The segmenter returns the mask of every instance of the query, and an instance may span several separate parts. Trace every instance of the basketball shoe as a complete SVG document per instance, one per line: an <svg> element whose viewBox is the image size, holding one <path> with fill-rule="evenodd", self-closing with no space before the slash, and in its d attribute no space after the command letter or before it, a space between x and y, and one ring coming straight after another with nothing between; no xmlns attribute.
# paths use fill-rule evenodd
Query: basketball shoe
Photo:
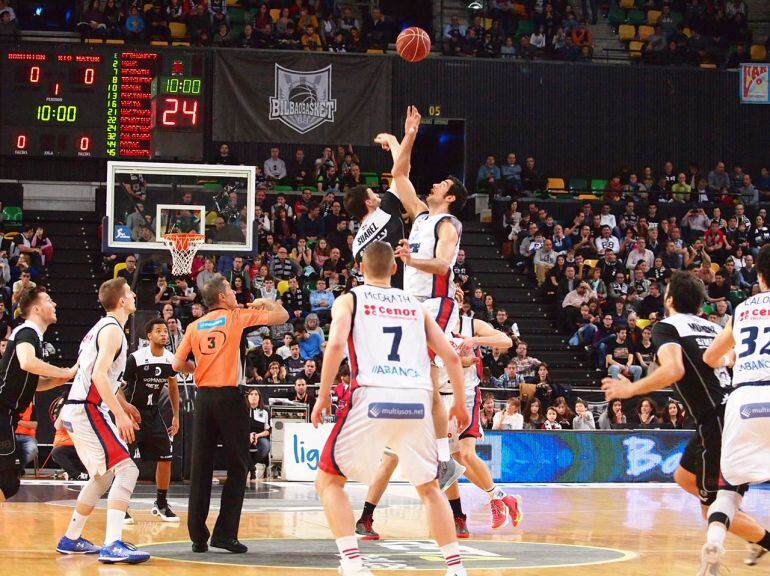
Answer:
<svg viewBox="0 0 770 576"><path fill-rule="evenodd" d="M454 519L456 531L456 537L459 539L465 539L470 538L469 531L467 527L467 516L463 514L464 515L454 516Z"/></svg>
<svg viewBox="0 0 770 576"><path fill-rule="evenodd" d="M179 517L173 512L168 504L162 507L158 506L158 502L156 500L152 509L152 515L160 517L161 521L168 522L179 522Z"/></svg>
<svg viewBox="0 0 770 576"><path fill-rule="evenodd" d="M373 530L373 518L369 517L358 521L355 527L355 532L359 539L364 540L379 540L380 538L379 534Z"/></svg>
<svg viewBox="0 0 770 576"><path fill-rule="evenodd" d="M462 476L466 470L465 467L459 464L455 460L451 459L448 462L439 462L439 475L438 480L440 489L444 492L448 488Z"/></svg>
<svg viewBox="0 0 770 576"><path fill-rule="evenodd" d="M138 550L137 547L132 544L118 540L101 548L98 559L99 562L110 564L117 563L136 564L144 562L150 559L150 555L146 552Z"/></svg>
<svg viewBox="0 0 770 576"><path fill-rule="evenodd" d="M751 566L756 565L759 559L763 557L768 551L764 548L756 544L749 543L747 547L748 553L744 560L744 564Z"/></svg>
<svg viewBox="0 0 770 576"><path fill-rule="evenodd" d="M68 555L81 554L95 554L100 552L100 547L95 545L88 540L82 537L75 540L63 536L60 540L56 548L56 551L62 554Z"/></svg>
<svg viewBox="0 0 770 576"><path fill-rule="evenodd" d="M514 528L519 525L523 517L519 507L520 503L520 496L505 495L504 497L492 499L490 503L492 514L492 529L499 529L504 527L508 524L509 516Z"/></svg>
<svg viewBox="0 0 770 576"><path fill-rule="evenodd" d="M719 544L706 543L703 547L701 553L701 564L698 572L698 576L721 576L722 572L721 567L721 561L724 555L724 547Z"/></svg>

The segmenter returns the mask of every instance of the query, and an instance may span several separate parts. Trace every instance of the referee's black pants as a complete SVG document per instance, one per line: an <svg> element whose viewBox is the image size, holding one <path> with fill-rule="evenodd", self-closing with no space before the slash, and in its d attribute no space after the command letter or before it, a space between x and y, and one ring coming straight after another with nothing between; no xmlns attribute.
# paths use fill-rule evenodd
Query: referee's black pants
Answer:
<svg viewBox="0 0 770 576"><path fill-rule="evenodd" d="M249 428L248 411L242 395L236 387L217 388L205 387L199 389L196 394L192 450L190 493L188 508L188 529L192 542L206 542L209 538L209 531L206 525L210 504L215 452L218 441L222 443L227 463L227 478L222 491L219 515L212 535L219 540L237 538L245 490L247 472L249 465Z"/></svg>

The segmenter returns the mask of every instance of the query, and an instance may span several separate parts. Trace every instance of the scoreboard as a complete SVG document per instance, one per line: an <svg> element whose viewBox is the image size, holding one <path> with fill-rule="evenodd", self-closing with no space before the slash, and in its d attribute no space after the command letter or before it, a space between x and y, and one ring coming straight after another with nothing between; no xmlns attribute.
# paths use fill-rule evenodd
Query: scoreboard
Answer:
<svg viewBox="0 0 770 576"><path fill-rule="evenodd" d="M0 154L12 156L132 159L200 160L203 156L206 92L206 75L204 54L181 50L163 51L131 50L121 46L98 50L83 48L37 48L2 51L0 97L2 111L0 126Z"/></svg>

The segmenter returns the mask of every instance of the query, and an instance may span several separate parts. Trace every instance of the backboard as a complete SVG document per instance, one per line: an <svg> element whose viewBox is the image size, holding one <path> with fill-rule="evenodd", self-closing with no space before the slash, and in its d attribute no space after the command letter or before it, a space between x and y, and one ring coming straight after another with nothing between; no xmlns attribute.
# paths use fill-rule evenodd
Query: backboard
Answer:
<svg viewBox="0 0 770 576"><path fill-rule="evenodd" d="M161 240L164 234L174 232L200 232L207 238L198 252L221 253L252 253L257 249L254 219L255 193L255 172L252 166L236 166L108 161L106 213L103 224L102 245L103 252L136 253L167 251Z"/></svg>

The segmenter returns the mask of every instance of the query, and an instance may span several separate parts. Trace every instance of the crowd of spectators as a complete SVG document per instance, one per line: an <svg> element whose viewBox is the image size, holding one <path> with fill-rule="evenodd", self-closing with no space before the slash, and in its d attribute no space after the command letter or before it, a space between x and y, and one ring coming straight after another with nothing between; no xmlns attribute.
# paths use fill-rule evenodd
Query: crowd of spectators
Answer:
<svg viewBox="0 0 770 576"><path fill-rule="evenodd" d="M339 52L365 52L369 49L385 50L389 44L395 41L397 30L395 23L376 8L364 15L356 14L352 7L329 2L303 0L259 2L254 0L242 0L236 8L228 7L227 0L155 0L151 2L140 0L89 0L84 7L77 29L86 38L121 38L131 42L186 40L197 46L209 46Z"/></svg>
<svg viewBox="0 0 770 576"><path fill-rule="evenodd" d="M677 172L668 161L659 175L653 175L651 167L645 167L640 178L628 170L610 180L603 204L584 200L572 217L559 221L535 201L514 199L503 219L505 250L523 273L530 274L553 309L556 325L576 352L583 353L599 372L616 378L619 374L635 381L655 368L651 339L652 327L665 316L663 300L668 280L674 270L689 270L703 281L707 295L701 314L711 321L725 327L736 305L759 290L754 262L760 248L770 242L766 203L770 198L770 179L764 167L755 185L739 164L729 173L721 161L707 174L701 174L695 163L685 172ZM479 171L479 183L506 185L492 170L492 156ZM517 377L516 366L507 366L504 381ZM665 217L660 215L661 206L668 204ZM550 399L541 397L541 406L547 406ZM510 186L511 191L516 194L520 187Z"/></svg>

